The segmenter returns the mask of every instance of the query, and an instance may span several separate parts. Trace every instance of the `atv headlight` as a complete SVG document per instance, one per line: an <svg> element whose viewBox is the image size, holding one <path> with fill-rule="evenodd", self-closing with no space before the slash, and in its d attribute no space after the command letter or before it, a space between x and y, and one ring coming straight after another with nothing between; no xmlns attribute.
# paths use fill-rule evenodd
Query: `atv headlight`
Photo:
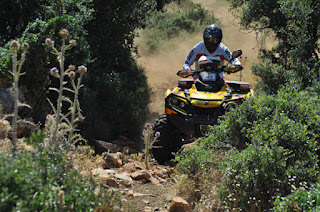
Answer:
<svg viewBox="0 0 320 212"><path fill-rule="evenodd" d="M178 103L178 99L174 98L171 98L170 101L173 105L177 105Z"/></svg>
<svg viewBox="0 0 320 212"><path fill-rule="evenodd" d="M182 108L186 106L187 105L183 102L180 102L180 107Z"/></svg>

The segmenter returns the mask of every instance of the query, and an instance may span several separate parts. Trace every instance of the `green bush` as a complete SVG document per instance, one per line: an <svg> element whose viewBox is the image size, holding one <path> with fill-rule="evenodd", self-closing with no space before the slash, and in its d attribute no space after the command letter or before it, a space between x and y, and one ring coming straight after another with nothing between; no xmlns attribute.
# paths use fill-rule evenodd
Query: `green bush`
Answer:
<svg viewBox="0 0 320 212"><path fill-rule="evenodd" d="M28 142L34 144L39 148L32 152L23 152L18 154L14 154L6 152L0 152L0 159L2 162L0 168L0 196L1 202L0 207L0 211L64 211L68 210L79 211L91 211L95 208L103 205L112 209L120 202L116 194L102 188L97 193L96 189L98 185L91 177L85 177L76 172L72 167L72 161L69 160L64 153L50 150L44 150L41 146L44 136L42 132L37 133L39 134L34 134Z"/></svg>
<svg viewBox="0 0 320 212"><path fill-rule="evenodd" d="M267 94L274 94L287 83L288 83L294 74L290 71L288 71L284 68L281 66L274 64L271 63L271 61L268 61L265 63L252 64L251 68L253 73L258 76L260 77L260 78L257 83L255 89L261 91L262 91Z"/></svg>
<svg viewBox="0 0 320 212"><path fill-rule="evenodd" d="M312 85L310 87L306 88L306 90L312 93L313 93L314 97L315 98L319 98L320 94L320 81L319 79L315 79L317 80L314 80Z"/></svg>
<svg viewBox="0 0 320 212"><path fill-rule="evenodd" d="M214 130L218 132L215 135L219 141L223 141L238 149L243 149L246 147L246 143L250 143L252 139L249 135L253 134L252 131L256 126L265 122L266 123L265 128L268 124L276 124L277 118L284 117L290 121L304 128L305 133L308 138L311 139L320 134L320 126L319 122L320 116L319 102L315 94L307 91L299 91L299 88L293 86L289 87L287 86L279 91L277 95L266 95L262 94L258 96L247 99L243 104L233 109L225 115L219 126ZM281 144L285 145L285 142L292 140L288 135L285 139ZM275 133L274 131L270 131L270 135ZM282 132L277 132L280 137ZM262 130L256 133L261 133L264 131ZM293 131L292 136L296 137Z"/></svg>
<svg viewBox="0 0 320 212"><path fill-rule="evenodd" d="M130 59L127 60L123 59L126 63L127 67L121 67L122 71L113 71L110 73L101 73L99 78L95 78L96 74L90 75L86 78L84 84L88 83L89 84L85 89L84 95L80 97L84 114L86 114L86 123L90 123L89 126L85 124L81 126L83 135L87 138L102 139L106 140L115 138L120 135L132 138L136 138L140 137L140 133L148 113L147 106L149 102L151 91L147 83L147 79L143 68L134 61ZM96 126L100 124L101 126Z"/></svg>
<svg viewBox="0 0 320 212"><path fill-rule="evenodd" d="M243 104L227 113L214 134L207 137L215 141L222 141L226 142L231 146L238 148L243 151L233 150L230 151L226 160L223 164L222 169L225 176L224 186L221 192L221 197L229 206L239 208L243 210L265 210L271 208L273 202L278 195L286 195L290 194L292 188L299 187L300 184L310 185L317 181L318 171L317 143L315 139L319 134L320 130L319 123L319 101L313 94L294 87L287 87L280 90L277 95L261 95L257 97L249 99Z"/></svg>
<svg viewBox="0 0 320 212"><path fill-rule="evenodd" d="M180 152L174 153L175 157L173 161L178 162L176 166L177 169L180 173L188 175L190 177L194 176L195 174L201 170L205 170L209 168L212 162L211 159L211 150L199 147L193 147L183 150L178 151Z"/></svg>
<svg viewBox="0 0 320 212"><path fill-rule="evenodd" d="M299 86L301 90L306 89L307 87L316 85L320 74L318 68L319 63L317 62L312 65L308 65L304 63L297 62L297 64L293 64L291 69L286 68L279 64L273 63L269 60L265 60L267 62L263 63L252 64L251 68L253 73L260 77L256 85L255 89L263 93L272 95L277 93L277 91L286 86L290 86L292 84Z"/></svg>
<svg viewBox="0 0 320 212"><path fill-rule="evenodd" d="M228 207L246 211L262 211L272 208L274 200L280 196L286 196L302 185L306 187L316 182L318 177L318 158L317 153L318 145L316 140L319 136L320 130L320 110L319 99L315 92L307 91L300 91L298 86L283 87L276 95L267 95L263 94L247 99L243 104L231 109L217 125L213 126L212 130L208 137L201 139L201 147L180 158L178 165L184 173L195 173L204 161L208 161L207 167L214 166L212 158L217 150L226 150L226 156L219 167L224 177L220 191L220 198ZM204 152L211 152L211 156L204 154Z"/></svg>
<svg viewBox="0 0 320 212"><path fill-rule="evenodd" d="M240 153L238 150L232 150L227 153L225 160L221 165L222 173L224 174L225 178L223 185L220 189L220 199L231 208L239 209L245 211L263 211L273 206L272 203L278 194L282 193L286 194L288 190L286 171L287 162L286 161L288 157L287 152L283 147L273 145L269 147L267 146L251 145Z"/></svg>
<svg viewBox="0 0 320 212"><path fill-rule="evenodd" d="M277 119L257 123L250 133L251 143L248 147L241 152L230 151L226 160L222 165L222 169L225 177L224 188L221 192L222 199L227 200L228 205L244 210L255 209L264 210L270 208L277 195L286 195L290 193L291 189L297 187L301 184L308 184L316 182L318 174L318 161L316 153L317 148L316 143L313 139L308 138L308 134L304 126L298 124L282 115L278 115Z"/></svg>
<svg viewBox="0 0 320 212"><path fill-rule="evenodd" d="M311 186L310 188L306 189L299 189L295 191L291 194L285 197L278 197L274 203L274 207L273 207L272 211L279 212L286 211L290 212L297 211L319 211L320 209L320 185L316 184L315 186Z"/></svg>
<svg viewBox="0 0 320 212"><path fill-rule="evenodd" d="M142 27L145 22L146 14L149 14L152 9L154 1L150 0L140 1L116 0L111 1L98 1L93 4L95 9L94 18L86 27L88 34L87 38L91 48L91 56L95 59L94 63L88 64L88 74L84 79L84 86L80 101L82 104L83 114L87 117L81 128L86 131L83 134L88 140L95 139L110 140L115 139L120 135L136 140L139 140L144 123L147 117L147 107L149 102L150 92L144 70L141 66L138 66L132 55L136 48L133 42L136 34L137 29Z"/></svg>

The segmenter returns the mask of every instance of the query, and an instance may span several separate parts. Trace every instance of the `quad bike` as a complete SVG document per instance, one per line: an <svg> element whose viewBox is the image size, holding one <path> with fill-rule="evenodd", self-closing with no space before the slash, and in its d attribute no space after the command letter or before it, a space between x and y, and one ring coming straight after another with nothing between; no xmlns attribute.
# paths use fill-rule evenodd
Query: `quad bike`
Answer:
<svg viewBox="0 0 320 212"><path fill-rule="evenodd" d="M177 152L183 144L183 140L191 136L196 138L204 135L201 130L207 126L216 124L219 119L233 103L240 104L251 91L249 83L237 81L225 81L218 76L222 71L229 74L237 72L241 70L243 66L220 66L220 57L201 56L198 61L199 66L199 70L188 71L184 70L178 71L177 75L184 78L192 75L195 79L179 79L178 86L172 90L168 89L165 94L165 114L160 115L156 121L154 127L154 132L161 132L156 145L158 148L152 150L155 159L161 164L173 158L172 152ZM232 53L232 58L229 62L243 54L241 50L237 50Z"/></svg>

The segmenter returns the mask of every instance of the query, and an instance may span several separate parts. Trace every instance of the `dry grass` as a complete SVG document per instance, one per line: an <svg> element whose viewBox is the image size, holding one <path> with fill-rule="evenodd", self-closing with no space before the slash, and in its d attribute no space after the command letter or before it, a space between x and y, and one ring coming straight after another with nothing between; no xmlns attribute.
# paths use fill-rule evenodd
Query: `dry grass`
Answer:
<svg viewBox="0 0 320 212"><path fill-rule="evenodd" d="M1 138L0 141L0 151L9 152L11 152L13 150L13 146L12 141L8 138ZM32 151L34 150L33 146L29 145L23 141L25 140L23 139L18 139L17 142L17 153L19 153L25 151Z"/></svg>
<svg viewBox="0 0 320 212"><path fill-rule="evenodd" d="M0 151L12 151L10 150L14 147L13 146L11 142L10 139L6 138L2 139L0 139Z"/></svg>
<svg viewBox="0 0 320 212"><path fill-rule="evenodd" d="M213 159L216 163L208 170L202 170L198 172L194 175L192 177L184 175L177 175L175 181L176 179L176 188L179 195L183 197L189 202L193 202L194 211L204 212L215 211L225 211L227 210L224 205L220 202L218 198L219 194L219 188L223 180L223 175L219 173L218 162L222 161L224 154L224 151L214 152Z"/></svg>
<svg viewBox="0 0 320 212"><path fill-rule="evenodd" d="M6 120L0 119L0 139L6 139L8 136L9 132L11 129L10 123Z"/></svg>
<svg viewBox="0 0 320 212"><path fill-rule="evenodd" d="M98 167L99 167L100 163L104 160L101 155L95 155L95 153L92 147L88 146L78 146L75 152L70 152L68 156L69 160L71 160L73 164L75 169L80 173L85 175L90 174L90 171Z"/></svg>

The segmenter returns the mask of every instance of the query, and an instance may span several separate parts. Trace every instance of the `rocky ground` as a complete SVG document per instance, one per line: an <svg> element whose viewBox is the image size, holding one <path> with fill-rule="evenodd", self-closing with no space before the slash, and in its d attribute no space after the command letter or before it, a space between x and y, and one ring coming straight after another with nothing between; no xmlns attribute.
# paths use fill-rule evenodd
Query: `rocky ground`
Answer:
<svg viewBox="0 0 320 212"><path fill-rule="evenodd" d="M96 145L99 149L99 154L92 157L86 151L81 155L81 151L77 151L77 154L70 154L69 158L73 163L76 170L81 174L87 176L92 175L96 181L100 182L100 186L107 188L110 191L114 191L121 196L122 203L120 211L124 211L153 212L157 211L162 212L175 212L179 211L184 212L191 211L191 204L186 201L177 195L177 191L175 187L177 177L179 177L174 167L159 165L150 157L146 166L144 157L132 147L134 143L127 140L123 136L113 143L102 141L96 141ZM34 151L33 147L25 143L23 139L18 139L17 151ZM13 147L10 139L1 137L0 134L0 149L7 150L12 149Z"/></svg>
<svg viewBox="0 0 320 212"><path fill-rule="evenodd" d="M118 146L118 142L110 143L103 141L96 141L96 143L103 156L98 158L95 162L98 166L98 167L91 170L91 174L98 180L102 182L102 185L110 189L120 192L123 200L123 208L131 207L129 211L141 211L145 212L162 211L162 212L169 211L191 211L191 205L181 197L177 196L177 191L175 187L175 181L178 176L174 167L158 165L151 157L147 166L146 166L145 161L137 153L135 157L128 153L135 151L130 148L130 142L121 143L125 146ZM83 174L89 174L84 172L83 172Z"/></svg>

